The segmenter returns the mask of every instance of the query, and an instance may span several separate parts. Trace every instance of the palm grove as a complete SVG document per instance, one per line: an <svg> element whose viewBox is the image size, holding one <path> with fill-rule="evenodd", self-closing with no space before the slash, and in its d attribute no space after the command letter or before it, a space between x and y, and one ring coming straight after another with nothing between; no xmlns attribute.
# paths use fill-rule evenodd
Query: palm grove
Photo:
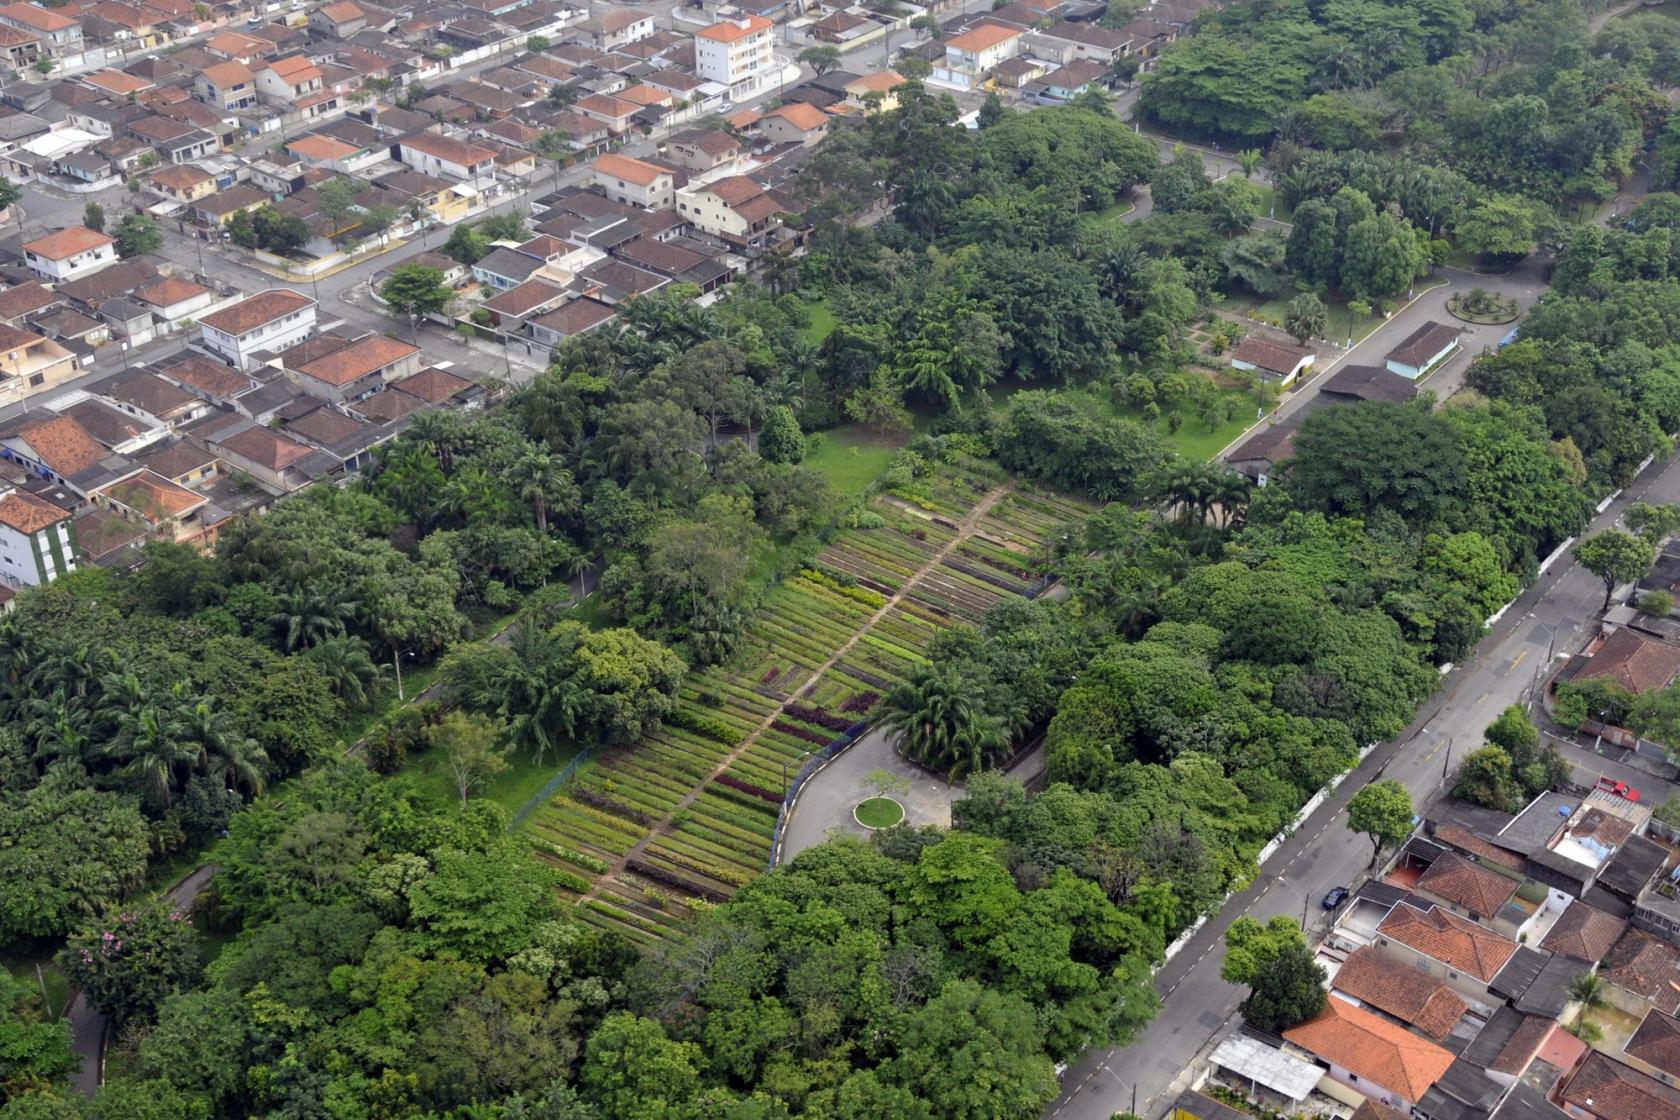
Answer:
<svg viewBox="0 0 1680 1120"><path fill-rule="evenodd" d="M48 952L120 1026L106 1085L86 1109L69 1099L67 1038L16 985L0 986L0 1117L901 1117L1034 1116L1057 1092L1054 1063L1131 1036L1154 1011L1148 971L1172 938L1254 873L1255 852L1366 743L1397 733L1497 607L1676 424L1672 197L1656 196L1610 230L1567 227L1570 203L1603 195L1642 144L1664 141L1662 17L1612 23L1588 54L1571 4L1398 6L1338 0L1325 6L1232 4L1167 53L1144 85L1143 109L1173 127L1269 147L1279 191L1301 217L1290 232L1253 228L1259 195L1241 176L1212 181L1188 152L1166 161L1097 101L956 126L952 102L911 85L899 109L835 131L803 176L812 249L703 309L680 287L628 305L622 327L574 339L536 381L484 415L422 414L356 487L317 489L226 531L213 557L155 544L136 575L84 570L25 596L0 630L0 936ZM468 780L442 805L407 780L408 753L449 737L543 758L565 740L628 749L669 711L687 666L726 660L766 586L809 561L835 526L863 516L801 462L806 433L850 420L889 432L915 418L924 430L876 485L913 494L918 472L970 455L1095 500L1100 510L1056 534L1042 559L1070 594L996 607L980 630L953 628L879 710L924 762L968 780L949 833L908 829L817 847L711 910L685 941L644 956L558 907L548 873ZM1556 252L1558 277L1517 344L1472 366L1470 402L1328 408L1302 425L1292 474L1261 491L1176 452L1155 417L1205 423L1222 407L1188 366L1190 330L1218 292L1389 299L1454 248L1492 258ZM222 834L208 915L232 939L209 965L193 925L135 895L152 872ZM460 718L379 717L408 673L434 668ZM986 766L1042 731L1052 785L1033 797ZM602 618L568 620L568 580L598 586ZM1112 220L1130 187L1149 181L1156 209L1142 222ZM881 184L891 193L889 221L849 225ZM806 331L817 298L837 321L819 344ZM1278 932L1263 956L1288 972L1294 943ZM479 640L514 614L504 641Z"/></svg>

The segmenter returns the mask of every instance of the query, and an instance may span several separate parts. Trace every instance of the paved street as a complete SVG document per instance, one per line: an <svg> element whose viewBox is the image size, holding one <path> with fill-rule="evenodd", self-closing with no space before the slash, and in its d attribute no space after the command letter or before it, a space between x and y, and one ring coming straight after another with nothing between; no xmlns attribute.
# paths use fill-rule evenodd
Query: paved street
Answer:
<svg viewBox="0 0 1680 1120"><path fill-rule="evenodd" d="M1253 887L1232 898L1157 976L1157 990L1167 997L1159 1015L1131 1047L1093 1053L1063 1075L1064 1093L1048 1114L1061 1120L1104 1120L1129 1108L1132 1085L1137 1084L1140 1115L1159 1117L1176 1093L1175 1081L1233 1015L1243 992L1219 978L1223 931L1239 915L1299 917L1305 908L1311 921L1322 917L1319 901L1332 886L1355 883L1369 859L1369 844L1345 830L1345 804L1357 790L1378 776L1401 780L1422 805L1441 792L1444 771L1480 742L1480 733L1506 705L1522 700L1551 648L1559 658L1575 648L1603 600L1603 584L1566 555L1513 606L1482 642L1472 660L1445 679L1443 690L1401 738L1378 747L1263 867ZM1655 462L1592 526L1595 531L1613 523L1632 501L1680 502L1680 461ZM1666 797L1667 789L1648 774L1620 766L1573 744L1565 748L1579 781L1589 784L1601 773L1629 781L1656 798Z"/></svg>

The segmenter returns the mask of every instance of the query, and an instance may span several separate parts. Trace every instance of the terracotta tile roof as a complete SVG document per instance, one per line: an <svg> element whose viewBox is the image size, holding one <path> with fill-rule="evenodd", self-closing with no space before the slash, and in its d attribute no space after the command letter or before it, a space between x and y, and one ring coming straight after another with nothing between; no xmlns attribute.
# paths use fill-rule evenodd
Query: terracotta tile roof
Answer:
<svg viewBox="0 0 1680 1120"><path fill-rule="evenodd" d="M565 305L538 318L533 321L566 337L582 333L611 320L617 314L611 306L593 299L581 298L572 301Z"/></svg>
<svg viewBox="0 0 1680 1120"><path fill-rule="evenodd" d="M1417 887L1482 916L1492 917L1511 899L1519 881L1480 866L1451 851L1441 855L1418 880Z"/></svg>
<svg viewBox="0 0 1680 1120"><path fill-rule="evenodd" d="M886 93L905 83L906 79L896 71L886 70L854 78L844 86L848 93L856 95L872 92Z"/></svg>
<svg viewBox="0 0 1680 1120"><path fill-rule="evenodd" d="M362 149L333 137L312 134L307 134L286 144L286 150L306 159L324 162L355 154Z"/></svg>
<svg viewBox="0 0 1680 1120"><path fill-rule="evenodd" d="M1284 1037L1293 1044L1413 1102L1418 1102L1454 1061L1452 1053L1386 1020L1332 995L1320 1015L1284 1032Z"/></svg>
<svg viewBox="0 0 1680 1120"><path fill-rule="evenodd" d="M1399 903L1379 924L1377 932L1485 982L1492 979L1516 951L1517 943L1437 906L1422 912L1408 903Z"/></svg>
<svg viewBox="0 0 1680 1120"><path fill-rule="evenodd" d="M106 495L155 522L179 516L207 502L205 497L183 487L148 469L128 478L104 486L95 491Z"/></svg>
<svg viewBox="0 0 1680 1120"><path fill-rule="evenodd" d="M114 244L114 239L108 235L80 226L72 226L23 244L24 249L46 259L57 261Z"/></svg>
<svg viewBox="0 0 1680 1120"><path fill-rule="evenodd" d="M1628 927L1624 921L1578 900L1573 900L1540 943L1540 948L1593 964L1603 961Z"/></svg>
<svg viewBox="0 0 1680 1120"><path fill-rule="evenodd" d="M1476 856L1484 863L1495 863L1513 870L1522 870L1526 862L1521 854L1500 847L1478 837L1467 828L1456 823L1448 822L1437 826L1433 835L1440 842Z"/></svg>
<svg viewBox="0 0 1680 1120"><path fill-rule="evenodd" d="M14 20L38 31L53 31L64 30L78 26L77 21L69 18L60 13L47 10L30 3L19 1L0 7L0 17Z"/></svg>
<svg viewBox="0 0 1680 1120"><path fill-rule="evenodd" d="M326 356L296 368L313 378L335 386L341 386L384 369L418 352L417 347L386 335L368 335Z"/></svg>
<svg viewBox="0 0 1680 1120"><path fill-rule="evenodd" d="M1625 1052L1672 1076L1680 1076L1680 1020L1654 1009L1648 1013L1625 1046Z"/></svg>
<svg viewBox="0 0 1680 1120"><path fill-rule="evenodd" d="M596 172L645 187L651 186L661 177L670 178L671 172L640 160L611 153L598 157L593 166Z"/></svg>
<svg viewBox="0 0 1680 1120"><path fill-rule="evenodd" d="M1231 354L1232 360L1246 362L1264 371L1284 375L1292 371L1302 359L1311 356L1312 351L1252 335L1248 335Z"/></svg>
<svg viewBox="0 0 1680 1120"><path fill-rule="evenodd" d="M416 396L386 388L378 391L354 403L351 407L357 412L374 420L391 421L400 419L425 406L425 402Z"/></svg>
<svg viewBox="0 0 1680 1120"><path fill-rule="evenodd" d="M616 119L632 115L642 107L630 102L624 101L613 96L600 94L590 94L576 101L572 107L580 112L592 112Z"/></svg>
<svg viewBox="0 0 1680 1120"><path fill-rule="evenodd" d="M1607 981L1644 998L1669 1014L1680 1013L1680 948L1641 930L1628 928L1606 958L1601 974Z"/></svg>
<svg viewBox="0 0 1680 1120"><path fill-rule="evenodd" d="M319 407L285 424L286 430L324 446L329 446L351 437L367 426L364 422L355 420L328 407Z"/></svg>
<svg viewBox="0 0 1680 1120"><path fill-rule="evenodd" d="M1462 329L1438 322L1431 321L1419 327L1387 354L1385 360L1394 361L1412 367L1420 367L1460 337Z"/></svg>
<svg viewBox="0 0 1680 1120"><path fill-rule="evenodd" d="M761 115L755 110L749 108L740 110L724 118L727 125L738 130L747 128L758 121Z"/></svg>
<svg viewBox="0 0 1680 1120"><path fill-rule="evenodd" d="M225 90L254 82L254 74L248 66L236 60L231 60L217 64L203 71L202 76L207 82L218 89Z"/></svg>
<svg viewBox="0 0 1680 1120"><path fill-rule="evenodd" d="M364 11L351 0L339 0L339 2L326 5L317 10L326 18L335 22L347 22L366 17Z"/></svg>
<svg viewBox="0 0 1680 1120"><path fill-rule="evenodd" d="M58 506L25 491L14 490L0 500L0 522L20 533L31 534L46 528L60 521L69 520L69 514Z"/></svg>
<svg viewBox="0 0 1680 1120"><path fill-rule="evenodd" d="M202 183L213 180L213 176L199 168L191 165L182 164L163 167L153 172L149 178L160 187L177 190L187 190Z"/></svg>
<svg viewBox="0 0 1680 1120"><path fill-rule="evenodd" d="M239 336L294 312L314 306L313 300L298 293L283 289L270 289L248 297L240 302L203 317L200 322L230 335Z"/></svg>
<svg viewBox="0 0 1680 1120"><path fill-rule="evenodd" d="M307 58L301 55L294 55L270 63L266 68L281 80L289 85L297 85L322 78L321 71Z"/></svg>
<svg viewBox="0 0 1680 1120"><path fill-rule="evenodd" d="M1610 1058L1596 1050L1591 1050L1558 1092L1561 1100L1582 1112L1609 1120L1680 1120L1680 1091Z"/></svg>
<svg viewBox="0 0 1680 1120"><path fill-rule="evenodd" d="M184 385L213 397L230 397L250 387L250 378L227 366L196 353L185 352L183 356L166 364L156 367L161 374Z"/></svg>
<svg viewBox="0 0 1680 1120"><path fill-rule="evenodd" d="M753 34L770 30L774 25L770 20L760 16L747 16L737 20L727 20L714 24L695 33L696 37L723 43L731 43Z"/></svg>
<svg viewBox="0 0 1680 1120"><path fill-rule="evenodd" d="M210 466L218 461L214 453L201 449L186 441L182 440L167 446L146 452L136 458L137 462L164 478L172 480L181 478Z"/></svg>
<svg viewBox="0 0 1680 1120"><path fill-rule="evenodd" d="M785 120L794 127L807 132L826 126L830 117L820 109L805 102L789 102L768 113L761 119L778 118Z"/></svg>
<svg viewBox="0 0 1680 1120"><path fill-rule="evenodd" d="M499 314L514 316L521 316L535 309L564 297L565 289L539 279L526 281L483 302L482 307Z"/></svg>
<svg viewBox="0 0 1680 1120"><path fill-rule="evenodd" d="M1442 981L1397 961L1374 948L1365 945L1352 953L1342 965L1334 978L1333 987L1370 1006L1409 1023L1429 1038L1444 1039L1468 1008L1468 1003Z"/></svg>
<svg viewBox="0 0 1680 1120"><path fill-rule="evenodd" d="M736 154L741 150L740 142L726 133L715 129L690 129L669 136L667 143L692 147L704 152L715 159L719 159Z"/></svg>
<svg viewBox="0 0 1680 1120"><path fill-rule="evenodd" d="M280 471L312 453L311 448L262 426L253 426L220 441L220 445L229 452L239 455L261 466Z"/></svg>
<svg viewBox="0 0 1680 1120"><path fill-rule="evenodd" d="M106 68L86 75L81 79L86 83L121 96L152 88L153 82L114 69Z"/></svg>
<svg viewBox="0 0 1680 1120"><path fill-rule="evenodd" d="M48 291L39 282L32 282L0 291L0 318L11 319L48 307L60 302L59 297Z"/></svg>
<svg viewBox="0 0 1680 1120"><path fill-rule="evenodd" d="M615 94L619 99L644 106L664 105L669 104L675 99L671 92L654 88L643 84L639 84L619 91Z"/></svg>
<svg viewBox="0 0 1680 1120"><path fill-rule="evenodd" d="M73 419L65 416L58 416L32 423L22 428L18 434L35 453L37 458L58 475L68 477L73 476L96 465L107 451Z"/></svg>
<svg viewBox="0 0 1680 1120"><path fill-rule="evenodd" d="M168 277L156 283L137 290L135 294L139 300L157 307L169 307L209 292L209 288L192 281L177 277Z"/></svg>
<svg viewBox="0 0 1680 1120"><path fill-rule="evenodd" d="M1397 1110L1367 1097L1354 1113L1351 1120L1410 1120L1410 1115Z"/></svg>
<svg viewBox="0 0 1680 1120"><path fill-rule="evenodd" d="M392 388L429 403L441 403L470 388L472 382L435 367L428 367L409 377L393 383Z"/></svg>
<svg viewBox="0 0 1680 1120"><path fill-rule="evenodd" d="M1609 676L1636 694L1667 686L1680 672L1680 648L1645 639L1627 628L1615 630L1591 658L1586 659L1570 679L1579 681Z"/></svg>
<svg viewBox="0 0 1680 1120"><path fill-rule="evenodd" d="M447 162L464 166L471 166L494 158L495 152L491 149L429 132L423 132L404 137L399 141L402 146Z"/></svg>
<svg viewBox="0 0 1680 1120"><path fill-rule="evenodd" d="M966 32L958 35L946 41L945 46L961 51L978 52L994 47L1022 35L1019 29L1006 27L996 24L984 24Z"/></svg>

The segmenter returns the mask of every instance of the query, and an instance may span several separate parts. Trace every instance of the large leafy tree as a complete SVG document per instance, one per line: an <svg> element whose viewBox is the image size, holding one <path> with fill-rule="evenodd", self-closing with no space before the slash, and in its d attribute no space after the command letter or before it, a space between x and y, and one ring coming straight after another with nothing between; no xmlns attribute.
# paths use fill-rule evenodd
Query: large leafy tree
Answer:
<svg viewBox="0 0 1680 1120"><path fill-rule="evenodd" d="M76 924L104 910L141 881L147 864L148 838L144 820L130 800L108 792L72 786L63 781L49 780L25 792L13 792L0 797L0 938L61 936Z"/></svg>
<svg viewBox="0 0 1680 1120"><path fill-rule="evenodd" d="M1654 550L1648 542L1618 529L1606 529L1579 542L1574 551L1575 556L1585 569L1601 579L1606 589L1602 610L1609 610L1614 589L1618 584L1640 579L1649 571L1654 559Z"/></svg>
<svg viewBox="0 0 1680 1120"><path fill-rule="evenodd" d="M444 275L441 270L418 264L410 264L397 267L380 288L380 297L393 312L400 315L424 316L442 310L454 295L444 281Z"/></svg>
<svg viewBox="0 0 1680 1120"><path fill-rule="evenodd" d="M1365 834L1373 843L1372 867L1384 846L1398 843L1411 833L1414 823L1414 809L1411 797L1405 786L1393 779L1381 779L1364 786L1349 800L1347 827L1352 831Z"/></svg>
<svg viewBox="0 0 1680 1120"><path fill-rule="evenodd" d="M57 961L91 1005L121 1022L131 1020L150 1021L167 997L196 983L203 965L199 937L187 915L165 900L126 905L81 928L69 938Z"/></svg>

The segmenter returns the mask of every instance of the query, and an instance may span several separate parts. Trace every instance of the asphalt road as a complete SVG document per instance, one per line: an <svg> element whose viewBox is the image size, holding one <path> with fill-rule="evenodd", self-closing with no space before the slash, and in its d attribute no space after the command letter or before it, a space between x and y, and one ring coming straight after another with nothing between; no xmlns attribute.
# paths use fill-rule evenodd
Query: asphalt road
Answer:
<svg viewBox="0 0 1680 1120"><path fill-rule="evenodd" d="M1523 701L1551 650L1558 659L1574 649L1595 619L1603 598L1603 584L1566 555L1513 605L1481 643L1472 659L1446 677L1442 690L1402 737L1375 749L1326 802L1278 849L1249 889L1233 897L1156 976L1157 989L1165 999L1160 1014L1131 1046L1091 1053L1063 1075L1064 1092L1047 1114L1060 1120L1105 1120L1130 1108L1132 1087L1136 1084L1139 1114L1152 1119L1167 1109L1182 1083L1179 1079L1231 1019L1243 992L1219 978L1223 932L1238 915L1250 914L1262 920L1278 915L1321 920L1320 899L1333 886L1355 884L1369 860L1369 843L1345 829L1345 805L1355 791L1379 776L1403 781L1421 806L1441 795L1446 769L1480 743L1480 733L1507 705ZM1612 525L1632 501L1680 502L1680 461L1654 462L1592 526L1593 531ZM1573 744L1562 745L1580 783L1589 784L1602 774L1631 782L1653 798L1664 799L1672 787L1643 772L1620 765Z"/></svg>

